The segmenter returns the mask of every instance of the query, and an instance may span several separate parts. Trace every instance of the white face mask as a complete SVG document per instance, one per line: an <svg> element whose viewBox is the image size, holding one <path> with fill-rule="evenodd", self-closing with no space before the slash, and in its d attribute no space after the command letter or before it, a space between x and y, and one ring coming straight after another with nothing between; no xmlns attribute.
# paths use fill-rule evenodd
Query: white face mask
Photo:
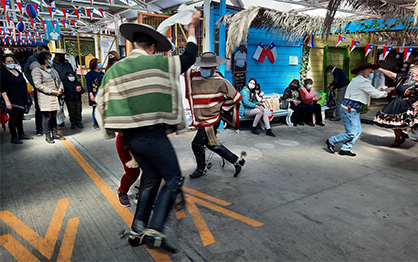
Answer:
<svg viewBox="0 0 418 262"><path fill-rule="evenodd" d="M75 82L75 77L68 77L69 81L73 82L74 80Z"/></svg>
<svg viewBox="0 0 418 262"><path fill-rule="evenodd" d="M7 68L12 69L16 68L15 67L15 64L5 64Z"/></svg>
<svg viewBox="0 0 418 262"><path fill-rule="evenodd" d="M255 88L255 84L250 83L249 82L248 87L251 89Z"/></svg>

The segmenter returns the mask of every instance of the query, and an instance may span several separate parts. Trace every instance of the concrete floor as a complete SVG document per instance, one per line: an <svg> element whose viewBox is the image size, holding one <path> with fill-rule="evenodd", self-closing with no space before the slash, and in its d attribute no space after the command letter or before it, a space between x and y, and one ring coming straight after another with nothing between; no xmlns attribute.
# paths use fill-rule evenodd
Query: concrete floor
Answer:
<svg viewBox="0 0 418 262"><path fill-rule="evenodd" d="M132 248L125 239L119 239L119 231L129 228L136 206L133 202L130 208L119 207L116 195L123 169L116 153L114 140L104 140L100 133L92 129L91 108L83 107L85 129L71 130L68 125L60 130L68 141L49 145L40 136L21 145L10 144L10 132L1 132L1 156L0 261L9 261L228 261L417 261L418 236L417 231L417 194L418 147L416 142L409 139L399 148L388 148L394 138L392 130L379 129L369 124L363 124L363 133L351 151L358 153L356 158L327 153L325 141L328 137L343 132L342 123L326 121L325 127L310 126L287 127L281 119L273 124L274 138L262 134L258 136L249 133L249 123L243 123L239 134L230 129L222 130L217 138L234 153L247 152L246 163L240 176L233 178L233 166L228 163L222 169L219 156L214 156L207 176L192 180L188 176L196 167L190 145L195 133L170 138L176 150L186 180L184 186L187 202L184 212L171 213L165 232L181 252L170 255L140 247ZM370 120L383 102L376 101L370 112L361 116L365 121ZM33 119L23 122L28 135L35 135ZM136 189L132 188L129 196L133 199Z"/></svg>

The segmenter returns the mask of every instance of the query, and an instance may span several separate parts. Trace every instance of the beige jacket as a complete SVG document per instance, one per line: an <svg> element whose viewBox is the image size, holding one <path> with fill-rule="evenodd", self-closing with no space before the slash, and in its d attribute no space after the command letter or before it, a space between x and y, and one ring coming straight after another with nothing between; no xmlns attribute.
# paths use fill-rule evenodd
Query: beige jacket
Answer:
<svg viewBox="0 0 418 262"><path fill-rule="evenodd" d="M31 68L33 68L31 73L35 87L38 89L38 103L41 111L54 111L59 109L58 97L52 93L53 90L62 89L64 92L64 87L60 79L58 72L53 68L51 68L52 72L54 73L56 77L55 81L50 73L43 67L37 62L31 63Z"/></svg>

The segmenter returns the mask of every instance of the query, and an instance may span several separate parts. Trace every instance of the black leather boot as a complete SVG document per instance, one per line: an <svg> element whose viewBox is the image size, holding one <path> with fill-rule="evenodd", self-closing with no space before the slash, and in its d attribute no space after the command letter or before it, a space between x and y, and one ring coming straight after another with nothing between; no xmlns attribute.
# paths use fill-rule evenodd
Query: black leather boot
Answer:
<svg viewBox="0 0 418 262"><path fill-rule="evenodd" d="M61 136L57 133L57 129L55 128L53 128L53 139L60 140L66 140L66 138Z"/></svg>
<svg viewBox="0 0 418 262"><path fill-rule="evenodd" d="M45 134L45 141L50 144L51 144L55 143L52 133L52 131L46 131Z"/></svg>
<svg viewBox="0 0 418 262"><path fill-rule="evenodd" d="M212 151L216 153L223 158L229 162L234 165L235 169L234 177L238 176L238 175L241 171L242 167L245 163L245 160L242 158L240 158L236 155L230 151L225 147L222 145L218 146L208 146L208 148Z"/></svg>
<svg viewBox="0 0 418 262"><path fill-rule="evenodd" d="M193 173L188 176L191 178L197 178L202 176L206 174L205 167L206 169L206 161L205 154L205 150L203 145L199 145L195 144L192 143L192 148L197 164L197 168Z"/></svg>

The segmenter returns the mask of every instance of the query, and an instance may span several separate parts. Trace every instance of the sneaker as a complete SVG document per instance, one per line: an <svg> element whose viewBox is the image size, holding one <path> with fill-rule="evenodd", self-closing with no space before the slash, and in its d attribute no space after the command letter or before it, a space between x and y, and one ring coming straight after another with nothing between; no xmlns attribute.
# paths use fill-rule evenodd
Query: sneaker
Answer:
<svg viewBox="0 0 418 262"><path fill-rule="evenodd" d="M43 136L43 131L36 131L36 135L39 136Z"/></svg>
<svg viewBox="0 0 418 262"><path fill-rule="evenodd" d="M75 123L71 123L71 129L76 129L77 125Z"/></svg>
<svg viewBox="0 0 418 262"><path fill-rule="evenodd" d="M325 126L321 121L320 123L316 123L316 125L321 126Z"/></svg>
<svg viewBox="0 0 418 262"><path fill-rule="evenodd" d="M307 122L309 123L305 123L309 126L314 126L316 125L311 122Z"/></svg>
<svg viewBox="0 0 418 262"><path fill-rule="evenodd" d="M24 116L23 119L24 120L31 120L31 117Z"/></svg>
<svg viewBox="0 0 418 262"><path fill-rule="evenodd" d="M23 144L23 142L17 137L15 137L11 139L11 143L16 144Z"/></svg>
<svg viewBox="0 0 418 262"><path fill-rule="evenodd" d="M20 139L30 140L34 138L25 134L22 135L20 135L19 138Z"/></svg>
<svg viewBox="0 0 418 262"><path fill-rule="evenodd" d="M93 128L98 131L99 129L100 131L100 129L99 125L94 125Z"/></svg>
<svg viewBox="0 0 418 262"><path fill-rule="evenodd" d="M205 171L202 171L198 169L196 169L193 173L188 176L193 179L196 178L198 178L207 174L206 173Z"/></svg>
<svg viewBox="0 0 418 262"><path fill-rule="evenodd" d="M85 128L84 127L83 123L77 123L77 127L81 129Z"/></svg>
<svg viewBox="0 0 418 262"><path fill-rule="evenodd" d="M130 207L131 205L130 201L129 200L128 195L125 193L120 193L118 190L118 194L120 205L124 207Z"/></svg>

